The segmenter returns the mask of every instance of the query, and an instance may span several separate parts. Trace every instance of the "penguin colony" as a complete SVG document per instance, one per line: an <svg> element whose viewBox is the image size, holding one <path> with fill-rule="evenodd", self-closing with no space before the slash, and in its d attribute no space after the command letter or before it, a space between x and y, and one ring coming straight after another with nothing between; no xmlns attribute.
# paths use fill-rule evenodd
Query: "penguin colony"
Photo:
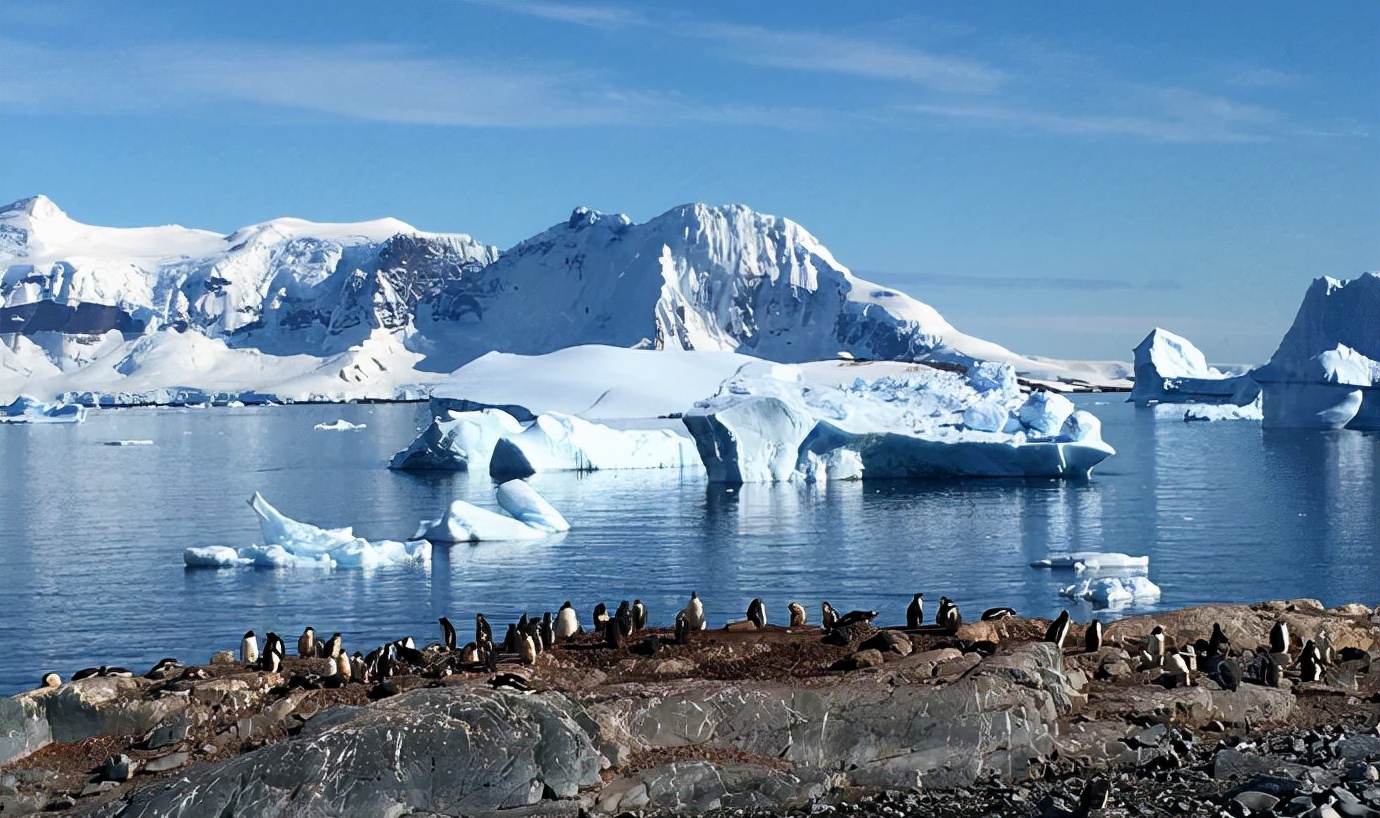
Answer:
<svg viewBox="0 0 1380 818"><path fill-rule="evenodd" d="M332 688L354 683L374 685L369 697L379 699L397 692L392 677L413 674L438 680L459 672L495 673L488 684L519 693L533 692L528 680L513 672L497 673L499 661L531 666L557 645L577 639L650 656L666 644L686 645L695 633L708 631L703 602L694 591L684 607L675 614L672 636L648 634L648 610L641 600L622 601L611 615L605 603L596 604L589 618L589 631L570 602L537 617L524 614L516 622L507 624L502 641L495 641L493 628L481 612L474 616L474 638L461 646L459 633L448 617L440 617L441 640L419 649L410 636L382 644L365 653L347 651L339 631L322 641L312 627L306 627L295 643L298 659L331 659L326 672L289 673L286 689ZM1162 627L1157 626L1135 645L1125 644L1142 671L1160 671L1155 681L1169 688L1192 685L1199 674L1234 692L1244 682L1277 687L1285 677L1304 682L1322 682L1326 667L1355 658L1352 647L1338 652L1324 629L1294 652L1294 641L1286 621L1277 620L1270 631L1268 645L1238 650L1217 623L1209 636L1179 645L1170 644ZM278 633L267 632L262 648L253 629L242 636L237 654L238 662L266 672L286 673L286 645ZM924 625L924 593L916 593L905 610L906 630L955 635L964 621L956 603L941 596L933 626ZM756 597L748 605L744 619L727 622L725 630L800 630L808 627L806 607L794 601L788 604L789 627L770 626L766 604ZM879 614L874 610L854 610L841 614L825 600L821 603L821 631L825 636L861 624L870 624ZM207 671L164 657L145 676L150 679L205 678ZM1047 628L1043 638L1062 652L1067 648L1074 623L1066 609ZM1104 645L1104 624L1094 619L1084 628L1082 651L1096 654ZM100 676L133 676L133 672L121 667L101 666L75 671L71 681ZM996 607L982 612L981 621L997 621L1018 615L1010 607ZM994 642L976 642L962 646L986 655L997 650ZM59 674L49 672L42 677L40 688L55 688L63 684Z"/></svg>

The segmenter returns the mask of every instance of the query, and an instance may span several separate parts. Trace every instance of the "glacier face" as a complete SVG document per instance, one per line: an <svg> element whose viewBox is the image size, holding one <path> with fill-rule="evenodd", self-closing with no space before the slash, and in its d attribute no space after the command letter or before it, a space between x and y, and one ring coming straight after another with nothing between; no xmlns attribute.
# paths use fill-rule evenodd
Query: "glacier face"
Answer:
<svg viewBox="0 0 1380 818"><path fill-rule="evenodd" d="M463 234L425 233L394 219L332 225L283 217L222 234L180 227L114 228L82 225L41 195L0 209L0 346L5 346L0 398L28 389L45 398L64 392L129 393L128 402L159 399L160 390L189 386L172 365L164 368L154 391L134 392L118 363L131 357L135 340L186 332L215 340L230 350L253 352L264 370L301 371L297 356L329 357L358 352L387 333L414 358L380 359L367 379L345 374L343 390L288 390L320 399L389 398L421 391L440 376L488 353L542 354L584 343L630 348L731 351L782 362L828 359L843 351L863 359L944 361L1003 360L1030 377L1106 384L1125 379L1127 367L1026 358L953 329L935 310L907 295L857 278L799 224L740 206L683 205L643 223L578 207L570 218L502 253ZM205 368L187 361L200 390L227 391ZM247 388L263 391L285 379L267 375ZM170 350L195 349L195 345L165 343Z"/></svg>

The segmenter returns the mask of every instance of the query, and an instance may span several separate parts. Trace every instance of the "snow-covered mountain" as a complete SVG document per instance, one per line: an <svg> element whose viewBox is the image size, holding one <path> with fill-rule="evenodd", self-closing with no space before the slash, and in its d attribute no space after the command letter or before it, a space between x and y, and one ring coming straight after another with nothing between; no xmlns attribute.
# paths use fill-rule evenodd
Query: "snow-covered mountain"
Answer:
<svg viewBox="0 0 1380 818"><path fill-rule="evenodd" d="M902 293L856 278L800 225L739 206L683 205L642 224L580 207L565 221L502 253L465 235L424 233L394 219L330 225L283 217L223 235L180 227L108 228L77 223L43 195L0 208L0 341L9 350L0 357L0 398L23 385L54 394L69 389L128 391L142 360L159 359L159 378L177 379L177 355L201 348L201 359L258 357L229 366L187 363L187 377L204 389L218 389L216 369L269 372L280 357L308 355L325 360L380 345L389 351L375 375L359 378L340 397L391 397L402 384L424 384L492 350L536 355L579 344L734 351L788 363L835 357L842 350L860 358L965 362L972 359L1005 359L1029 377L1104 383L1127 375L1126 365L1090 365L1025 357L955 330L934 309ZM176 343L163 356L152 353L165 337L186 331L212 339L218 355L208 355L204 344ZM336 398L330 390L309 397Z"/></svg>

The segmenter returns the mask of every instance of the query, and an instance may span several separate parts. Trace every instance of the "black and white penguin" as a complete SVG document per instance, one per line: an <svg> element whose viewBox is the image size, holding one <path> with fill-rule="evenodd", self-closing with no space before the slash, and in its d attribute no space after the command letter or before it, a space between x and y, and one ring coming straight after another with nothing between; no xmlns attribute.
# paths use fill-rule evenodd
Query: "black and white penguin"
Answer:
<svg viewBox="0 0 1380 818"><path fill-rule="evenodd" d="M595 633L604 633L608 622L611 618L608 613L606 605L601 602L594 607L592 615L593 629Z"/></svg>
<svg viewBox="0 0 1380 818"><path fill-rule="evenodd" d="M1164 668L1166 675L1171 675L1180 678L1181 683L1185 685L1191 684L1191 671L1183 654L1176 651L1168 654L1165 661Z"/></svg>
<svg viewBox="0 0 1380 818"><path fill-rule="evenodd" d="M643 630L647 627L648 617L648 613L646 607L640 599L634 599L632 606L633 625L635 631L639 631Z"/></svg>
<svg viewBox="0 0 1380 818"><path fill-rule="evenodd" d="M1325 629L1319 629L1314 641L1318 651L1318 655L1322 664L1327 665L1333 665L1337 664L1337 653L1331 637L1329 631Z"/></svg>
<svg viewBox="0 0 1380 818"><path fill-rule="evenodd" d="M822 627L824 631L831 631L836 627L840 617L837 611L827 601L823 601L821 606L822 618Z"/></svg>
<svg viewBox="0 0 1380 818"><path fill-rule="evenodd" d="M616 611L614 616L614 620L618 627L621 633L625 638L631 635L634 630L634 626L631 605L627 600L623 600Z"/></svg>
<svg viewBox="0 0 1380 818"><path fill-rule="evenodd" d="M492 629L482 613L477 613L475 617L475 642L479 645L493 645L493 634Z"/></svg>
<svg viewBox="0 0 1380 818"><path fill-rule="evenodd" d="M532 693L533 689L527 679L515 673L503 673L490 678L487 683L496 690L502 689L511 692L526 694Z"/></svg>
<svg viewBox="0 0 1380 818"><path fill-rule="evenodd" d="M759 630L765 628L767 622L764 603L760 598L754 598L749 605L746 614L747 619Z"/></svg>
<svg viewBox="0 0 1380 818"><path fill-rule="evenodd" d="M520 648L520 632L517 624L510 623L507 628L502 645L502 652L509 654L515 654L519 652Z"/></svg>
<svg viewBox="0 0 1380 818"><path fill-rule="evenodd" d="M335 659L341 652L343 648L343 641L340 632L335 632L325 644L323 654L325 658Z"/></svg>
<svg viewBox="0 0 1380 818"><path fill-rule="evenodd" d="M857 624L870 623L876 618L878 612L874 610L855 610L842 615L835 624L835 629L846 627Z"/></svg>
<svg viewBox="0 0 1380 818"><path fill-rule="evenodd" d="M606 645L611 648L617 649L622 647L624 643L624 635L617 621L609 618L605 623L604 628L604 640Z"/></svg>
<svg viewBox="0 0 1380 818"><path fill-rule="evenodd" d="M1289 629L1287 624L1282 620L1278 620L1272 627L1270 633L1270 652L1276 654L1288 654L1291 642Z"/></svg>
<svg viewBox="0 0 1380 818"><path fill-rule="evenodd" d="M950 631L955 631L962 625L962 617L955 603L946 596L942 596L936 616L936 624Z"/></svg>
<svg viewBox="0 0 1380 818"><path fill-rule="evenodd" d="M1303 648L1299 660L1299 666L1302 682L1318 682L1323 680L1323 665L1319 649L1313 640L1307 640Z"/></svg>
<svg viewBox="0 0 1380 818"><path fill-rule="evenodd" d="M1106 809L1109 803L1110 783L1108 779L1100 775L1089 780L1084 786L1077 805L1071 814L1071 818L1089 818L1094 812Z"/></svg>
<svg viewBox="0 0 1380 818"><path fill-rule="evenodd" d="M1059 616L1053 621L1047 629L1044 637L1044 641L1054 644L1058 650L1062 651L1071 627L1071 618L1068 610L1063 610Z"/></svg>
<svg viewBox="0 0 1380 818"><path fill-rule="evenodd" d="M91 667L81 669L73 673L71 679L74 682L102 675L103 667Z"/></svg>
<svg viewBox="0 0 1380 818"><path fill-rule="evenodd" d="M803 606L796 602L792 602L788 604L790 628L804 627L806 624L806 611Z"/></svg>
<svg viewBox="0 0 1380 818"><path fill-rule="evenodd" d="M981 621L994 621L1016 616L1017 614L1013 608L1003 606L986 609L980 616Z"/></svg>
<svg viewBox="0 0 1380 818"><path fill-rule="evenodd" d="M541 646L544 652L552 649L555 643L555 634L551 612L547 611L543 615L539 629Z"/></svg>
<svg viewBox="0 0 1380 818"><path fill-rule="evenodd" d="M906 625L908 629L916 629L922 626L924 617L923 600L924 595L922 591L921 593L915 593L912 600L907 607L906 614Z"/></svg>
<svg viewBox="0 0 1380 818"><path fill-rule="evenodd" d="M115 677L132 678L134 674L132 671L126 668L114 666L101 666L99 675L107 677Z"/></svg>
<svg viewBox="0 0 1380 818"><path fill-rule="evenodd" d="M281 671L285 657L285 646L281 638L274 632L270 631L265 638L264 650L260 660L260 669L265 672L276 673Z"/></svg>
<svg viewBox="0 0 1380 818"><path fill-rule="evenodd" d="M259 658L259 647L256 634L252 629L245 633L242 639L239 651L239 657L241 662L245 664L253 664L258 662Z"/></svg>
<svg viewBox="0 0 1380 818"><path fill-rule="evenodd" d="M358 683L363 683L369 681L368 676L368 669L363 655L357 650L350 658L351 672L351 681Z"/></svg>
<svg viewBox="0 0 1380 818"><path fill-rule="evenodd" d="M1276 688L1280 687L1281 675L1281 667L1272 654L1265 654L1263 657L1263 667L1261 677L1262 683L1266 686Z"/></svg>
<svg viewBox="0 0 1380 818"><path fill-rule="evenodd" d="M353 678L353 664L349 655L343 651L338 653L334 660L335 666L335 675L338 677L342 684L350 682Z"/></svg>
<svg viewBox="0 0 1380 818"><path fill-rule="evenodd" d="M299 638L297 645L298 656L302 658L311 658L317 656L317 648L314 629L308 625Z"/></svg>
<svg viewBox="0 0 1380 818"><path fill-rule="evenodd" d="M1227 655L1230 651L1231 644L1219 623L1214 623L1212 632L1208 642L1208 646L1207 651L1209 655Z"/></svg>
<svg viewBox="0 0 1380 818"><path fill-rule="evenodd" d="M50 672L44 675L41 680L40 689L53 689L61 686L61 679L58 673Z"/></svg>
<svg viewBox="0 0 1380 818"><path fill-rule="evenodd" d="M702 631L708 629L702 601L698 596L696 591L692 591L689 601L683 610L689 631Z"/></svg>
<svg viewBox="0 0 1380 818"><path fill-rule="evenodd" d="M160 680L168 678L175 672L183 668L185 666L174 658L168 657L159 660L150 670L145 676L145 678L156 680Z"/></svg>
<svg viewBox="0 0 1380 818"><path fill-rule="evenodd" d="M554 627L554 637L557 642L567 641L580 631L578 617L571 603L567 600L557 612L556 621Z"/></svg>
<svg viewBox="0 0 1380 818"><path fill-rule="evenodd" d="M1142 658L1145 665L1149 667L1163 667L1166 659L1166 641L1163 626L1156 625L1145 639L1145 648Z"/></svg>
<svg viewBox="0 0 1380 818"><path fill-rule="evenodd" d="M676 614L674 633L674 643L678 645L684 645L688 643L690 627L688 618L683 610Z"/></svg>
<svg viewBox="0 0 1380 818"><path fill-rule="evenodd" d="M443 616L439 618L439 623L442 629L443 641L444 648L448 651L453 651L456 649L458 640L456 631L449 619Z"/></svg>
<svg viewBox="0 0 1380 818"><path fill-rule="evenodd" d="M1103 626L1100 620L1093 619L1089 624L1085 632L1085 651L1089 653L1095 653L1101 650L1103 642Z"/></svg>
<svg viewBox="0 0 1380 818"><path fill-rule="evenodd" d="M410 640L399 640L393 644L393 648L396 655L401 662L416 668L423 668L427 667L429 663L426 658L425 654L407 643Z"/></svg>

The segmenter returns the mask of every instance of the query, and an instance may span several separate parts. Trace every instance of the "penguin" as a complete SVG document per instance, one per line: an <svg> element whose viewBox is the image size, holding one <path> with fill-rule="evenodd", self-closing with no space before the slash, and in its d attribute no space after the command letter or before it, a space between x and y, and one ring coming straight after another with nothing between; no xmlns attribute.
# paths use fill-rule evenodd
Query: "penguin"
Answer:
<svg viewBox="0 0 1380 818"><path fill-rule="evenodd" d="M822 627L826 632L833 630L837 624L839 619L839 615L835 609L826 601L821 604L822 620Z"/></svg>
<svg viewBox="0 0 1380 818"><path fill-rule="evenodd" d="M1223 688L1229 691L1236 691L1239 687L1242 680L1242 670L1240 666L1234 659L1225 658L1217 665L1217 677Z"/></svg>
<svg viewBox="0 0 1380 818"><path fill-rule="evenodd" d="M1333 665L1337 664L1337 652L1334 646L1329 632L1325 629L1319 629L1315 640L1315 645L1318 650L1318 657L1322 664L1327 665Z"/></svg>
<svg viewBox="0 0 1380 818"><path fill-rule="evenodd" d="M684 611L681 611L676 614L674 633L674 642L678 645L684 645L688 643L689 629L690 631L689 621Z"/></svg>
<svg viewBox="0 0 1380 818"><path fill-rule="evenodd" d="M1101 650L1103 642L1103 626L1100 620L1093 619L1089 624L1085 632L1085 651L1089 653L1095 653Z"/></svg>
<svg viewBox="0 0 1380 818"><path fill-rule="evenodd" d="M475 642L480 645L492 645L493 641L493 636L492 629L482 613L477 613L475 617L475 625L476 631Z"/></svg>
<svg viewBox="0 0 1380 818"><path fill-rule="evenodd" d="M340 632L335 632L329 640L325 643L324 656L327 658L336 658L342 650L343 642Z"/></svg>
<svg viewBox="0 0 1380 818"><path fill-rule="evenodd" d="M1110 782L1106 778L1099 776L1089 780L1084 787L1080 796L1079 801L1071 814L1071 818L1090 818L1093 812L1105 809L1109 804Z"/></svg>
<svg viewBox="0 0 1380 818"><path fill-rule="evenodd" d="M1185 644L1177 653L1181 658L1188 670L1195 673L1198 671L1197 660L1197 655L1193 647Z"/></svg>
<svg viewBox="0 0 1380 818"><path fill-rule="evenodd" d="M302 658L309 658L317 656L317 649L314 628L307 626L299 639L297 644L298 656Z"/></svg>
<svg viewBox="0 0 1380 818"><path fill-rule="evenodd" d="M1323 680L1323 666L1319 649L1313 640L1308 640L1303 647L1299 661L1299 666L1301 674L1301 682L1318 682Z"/></svg>
<svg viewBox="0 0 1380 818"><path fill-rule="evenodd" d="M1229 653L1230 649L1230 642L1219 623L1214 623L1212 633L1208 641L1207 653L1210 655L1225 655Z"/></svg>
<svg viewBox="0 0 1380 818"><path fill-rule="evenodd" d="M175 671L184 667L179 661L174 658L169 657L160 660L155 664L145 676L145 678L156 680L160 680L165 679Z"/></svg>
<svg viewBox="0 0 1380 818"><path fill-rule="evenodd" d="M353 668L351 657L341 650L334 658L335 668L335 675L344 683L351 681L353 677Z"/></svg>
<svg viewBox="0 0 1380 818"><path fill-rule="evenodd" d="M983 621L994 621L1016 616L1017 614L1013 608L1007 607L996 607L987 609L981 614L980 619Z"/></svg>
<svg viewBox="0 0 1380 818"><path fill-rule="evenodd" d="M468 642L461 650L461 661L466 664L480 664L481 658L479 647L475 642Z"/></svg>
<svg viewBox="0 0 1380 818"><path fill-rule="evenodd" d="M555 643L555 639L552 616L550 612L548 611L543 614L539 629L541 645L543 651L547 651L551 650Z"/></svg>
<svg viewBox="0 0 1380 818"><path fill-rule="evenodd" d="M647 627L648 617L647 609L640 599L635 599L632 605L633 625L635 631L641 631Z"/></svg>
<svg viewBox="0 0 1380 818"><path fill-rule="evenodd" d="M1152 630L1150 635L1145 640L1145 651L1142 658L1149 667L1163 667L1166 659L1165 635L1162 626L1156 625Z"/></svg>
<svg viewBox="0 0 1380 818"><path fill-rule="evenodd" d="M368 681L367 668L364 658L360 652L356 651L350 658L351 671L350 674L351 681L359 683L363 683Z"/></svg>
<svg viewBox="0 0 1380 818"><path fill-rule="evenodd" d="M515 673L502 673L491 678L486 682L496 690L500 689L529 695L533 690L527 679Z"/></svg>
<svg viewBox="0 0 1380 818"><path fill-rule="evenodd" d="M97 667L95 668L84 668L79 670L72 674L71 681L77 681L98 676L102 674L102 668Z"/></svg>
<svg viewBox="0 0 1380 818"><path fill-rule="evenodd" d="M398 687L394 682L385 679L377 684L368 691L367 698L371 701L378 701L391 696L396 695L400 692Z"/></svg>
<svg viewBox="0 0 1380 818"><path fill-rule="evenodd" d="M54 689L61 686L61 679L58 673L53 672L49 672L42 677L39 689Z"/></svg>
<svg viewBox="0 0 1380 818"><path fill-rule="evenodd" d="M611 618L608 613L606 605L601 602L594 607L592 616L593 626L593 630L597 633L604 633L606 624Z"/></svg>
<svg viewBox="0 0 1380 818"><path fill-rule="evenodd" d="M754 598L749 605L746 614L748 620L759 630L765 628L767 622L764 603L760 598Z"/></svg>
<svg viewBox="0 0 1380 818"><path fill-rule="evenodd" d="M554 631L554 637L557 642L563 642L572 638L580 629L577 615L570 602L566 601L558 611Z"/></svg>
<svg viewBox="0 0 1380 818"><path fill-rule="evenodd" d="M803 606L795 602L788 603L788 609L790 616L790 628L804 627L806 624L806 611Z"/></svg>
<svg viewBox="0 0 1380 818"><path fill-rule="evenodd" d="M634 632L634 626L631 607L627 600L623 600L620 604L615 614L614 619L623 637L628 637Z"/></svg>
<svg viewBox="0 0 1380 818"><path fill-rule="evenodd" d="M400 640L392 645L400 661L408 665L418 668L426 668L429 664L424 653L407 644L407 640Z"/></svg>
<svg viewBox="0 0 1380 818"><path fill-rule="evenodd" d="M1280 687L1281 675L1281 667L1272 654L1265 654L1263 658L1262 683L1266 686L1276 688Z"/></svg>
<svg viewBox="0 0 1380 818"><path fill-rule="evenodd" d="M509 623L503 642L502 652L510 654L515 654L519 652L519 630L517 625Z"/></svg>
<svg viewBox="0 0 1380 818"><path fill-rule="evenodd" d="M520 636L520 657L523 664L530 666L535 664L537 660L538 652L535 641L531 634L523 632Z"/></svg>
<svg viewBox="0 0 1380 818"><path fill-rule="evenodd" d="M1166 674L1177 677L1181 677L1181 681L1186 685L1191 684L1191 680L1190 669L1182 653L1178 652L1170 652L1166 658L1164 667Z"/></svg>
<svg viewBox="0 0 1380 818"><path fill-rule="evenodd" d="M251 630L245 633L242 639L240 647L240 661L245 664L253 664L257 662L259 658L259 648L255 631Z"/></svg>
<svg viewBox="0 0 1380 818"><path fill-rule="evenodd" d="M1065 609L1050 625L1047 629L1044 637L1044 641L1054 644L1058 650L1062 651L1070 630L1071 620L1069 612Z"/></svg>
<svg viewBox="0 0 1380 818"><path fill-rule="evenodd" d="M266 635L263 653L260 659L260 670L272 673L276 673L281 671L285 655L285 645L279 636L274 632L270 632Z"/></svg>
<svg viewBox="0 0 1380 818"><path fill-rule="evenodd" d="M915 593L912 600L909 604L906 611L906 620L908 629L916 629L922 626L923 622L923 593Z"/></svg>
<svg viewBox="0 0 1380 818"><path fill-rule="evenodd" d="M1270 652L1276 654L1288 654L1290 646L1290 634L1288 626L1283 620L1278 620L1272 627L1270 633Z"/></svg>
<svg viewBox="0 0 1380 818"><path fill-rule="evenodd" d="M457 634L452 624L448 618L443 616L439 618L439 623L442 629L443 639L443 645L447 651L454 651L457 646Z"/></svg>
<svg viewBox="0 0 1380 818"><path fill-rule="evenodd" d="M878 615L878 611L872 610L866 611L856 610L848 613L839 618L834 628L841 628L857 624L866 623L870 623Z"/></svg>
<svg viewBox="0 0 1380 818"><path fill-rule="evenodd" d="M936 618L936 624L950 631L955 631L962 625L962 617L955 603L947 597L942 596Z"/></svg>
<svg viewBox="0 0 1380 818"><path fill-rule="evenodd" d="M115 677L132 678L134 674L128 669L122 667L102 666L100 669L100 675L106 677Z"/></svg>
<svg viewBox="0 0 1380 818"><path fill-rule="evenodd" d="M702 601L693 590L689 601L683 610L686 618L688 628L693 631L702 631L707 628Z"/></svg>
<svg viewBox="0 0 1380 818"><path fill-rule="evenodd" d="M622 648L624 641L624 635L621 628L616 620L609 619L605 622L604 629L604 640L606 645L611 648L615 649Z"/></svg>

